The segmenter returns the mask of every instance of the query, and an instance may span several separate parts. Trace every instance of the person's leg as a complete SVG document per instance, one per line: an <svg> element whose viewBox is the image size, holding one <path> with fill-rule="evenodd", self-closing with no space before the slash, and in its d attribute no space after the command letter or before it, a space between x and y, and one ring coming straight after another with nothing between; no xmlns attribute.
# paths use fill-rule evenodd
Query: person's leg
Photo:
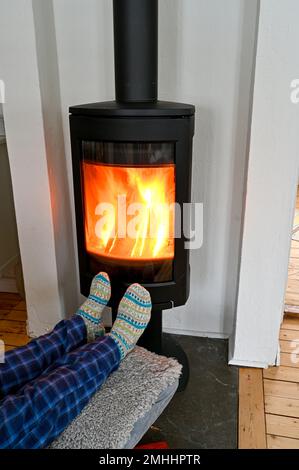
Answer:
<svg viewBox="0 0 299 470"><path fill-rule="evenodd" d="M5 354L5 363L0 365L0 399L9 394L17 392L23 385L37 377L53 362L67 353L80 346L86 343L86 327L82 318L76 315L69 320L63 320L56 325L52 332L33 340L25 346L14 349Z"/></svg>
<svg viewBox="0 0 299 470"><path fill-rule="evenodd" d="M102 336L105 334L105 330L102 319L102 313L110 298L111 294L111 287L109 277L107 273L101 272L95 276L92 282L89 296L81 307L77 310L76 314L82 317L85 323L87 331L87 342L94 341L96 337Z"/></svg>
<svg viewBox="0 0 299 470"><path fill-rule="evenodd" d="M118 315L110 334L85 345L59 359L49 367L40 377L24 386L16 395L8 396L0 403L0 448L40 448L49 445L67 426L79 413L113 370L117 368L121 359L132 350L147 325L150 318L151 304L149 294L140 286L133 285L127 291L123 300L120 304Z"/></svg>
<svg viewBox="0 0 299 470"><path fill-rule="evenodd" d="M151 313L151 307L152 307L150 295L148 291L138 284L132 284L127 290L119 304L117 317L109 335L118 343L121 353L122 359L136 346L136 336L140 337L149 322Z"/></svg>
<svg viewBox="0 0 299 470"><path fill-rule="evenodd" d="M21 387L38 376L54 362L68 353L86 343L86 341L93 340L97 333L100 337L105 332L102 321L102 311L109 300L111 291L109 278L106 273L100 273L93 279L91 287L90 295L72 318L68 320L63 320L57 324L53 331L49 333L31 341L28 345L9 351L5 355L5 363L0 365L0 399L8 394L16 392Z"/></svg>
<svg viewBox="0 0 299 470"><path fill-rule="evenodd" d="M60 366L52 370L46 375L42 375L35 380L27 384L16 394L5 397L0 404L0 448L41 448L46 446L65 429L68 424L76 417L88 402L90 398L106 379L113 370L117 369L120 361L120 352L115 342L109 336L104 336L91 343L88 343L59 359Z"/></svg>

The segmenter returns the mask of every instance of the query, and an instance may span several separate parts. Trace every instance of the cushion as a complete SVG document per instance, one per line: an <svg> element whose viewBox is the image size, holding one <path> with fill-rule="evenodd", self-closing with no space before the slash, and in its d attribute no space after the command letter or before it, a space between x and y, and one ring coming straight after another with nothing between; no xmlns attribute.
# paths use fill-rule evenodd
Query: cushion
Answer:
<svg viewBox="0 0 299 470"><path fill-rule="evenodd" d="M134 447L143 435L167 405L176 390L182 366L174 359L164 357L148 351L140 347L136 347L121 363L119 369L110 375L106 382L92 398L80 414L49 447L55 449L117 449Z"/></svg>

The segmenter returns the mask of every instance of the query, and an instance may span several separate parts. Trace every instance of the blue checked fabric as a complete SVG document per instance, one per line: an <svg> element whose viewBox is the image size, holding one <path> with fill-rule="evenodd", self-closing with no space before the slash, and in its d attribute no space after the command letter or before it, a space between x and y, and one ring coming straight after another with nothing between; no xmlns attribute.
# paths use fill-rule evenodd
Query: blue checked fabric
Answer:
<svg viewBox="0 0 299 470"><path fill-rule="evenodd" d="M0 448L21 449L36 449L45 447L51 443L81 411L91 397L99 388L110 374L119 367L120 359L120 351L115 341L109 336L104 336L91 343L86 344L60 357L45 370L39 377L23 386L15 395L7 395L0 403Z"/></svg>
<svg viewBox="0 0 299 470"><path fill-rule="evenodd" d="M9 351L5 355L5 363L0 365L0 399L6 396L7 394L17 392L19 388L40 375L45 369L59 358L86 343L86 329L84 321L80 316L75 315L69 320L63 320L56 325L52 332L31 341L28 345Z"/></svg>

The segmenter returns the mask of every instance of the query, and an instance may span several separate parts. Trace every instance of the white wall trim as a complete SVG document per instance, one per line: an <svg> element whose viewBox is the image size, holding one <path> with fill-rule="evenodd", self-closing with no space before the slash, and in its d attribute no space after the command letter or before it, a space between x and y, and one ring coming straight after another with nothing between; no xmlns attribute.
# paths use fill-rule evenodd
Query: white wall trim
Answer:
<svg viewBox="0 0 299 470"><path fill-rule="evenodd" d="M269 364L264 362L254 361L247 361L243 359L233 358L231 359L229 359L228 364L232 366L247 367L260 368L264 369L268 368Z"/></svg>
<svg viewBox="0 0 299 470"><path fill-rule="evenodd" d="M290 82L299 75L299 58L297 48L299 41L299 32L297 22L299 11L299 4L297 0L263 0L260 5L260 10L252 114L250 143L245 204L236 317L235 334L230 346L231 355L230 364L259 366L274 364L277 358L279 330L282 317L287 276L291 233L298 179L299 145L298 123L299 119L299 106L292 103L290 97Z"/></svg>
<svg viewBox="0 0 299 470"><path fill-rule="evenodd" d="M216 332L212 332L200 331L192 329L184 329L174 328L166 327L168 328L163 328L163 332L173 334L190 336L203 337L218 339L227 339L228 335Z"/></svg>
<svg viewBox="0 0 299 470"><path fill-rule="evenodd" d="M63 316L63 310L59 292L50 189L40 87L32 0L19 0L15 3L8 0L2 0L0 20L0 78L5 81L6 97L3 111L14 199L19 241L24 277L28 315L28 333L35 336L45 333L55 325Z"/></svg>
<svg viewBox="0 0 299 470"><path fill-rule="evenodd" d="M229 345L228 350L228 364L234 366L244 367L263 368L267 368L270 366L275 365L279 365L279 355L277 355L275 361L272 363L261 361L257 361L247 360L243 358L238 358L234 356L234 335L230 335L228 345Z"/></svg>

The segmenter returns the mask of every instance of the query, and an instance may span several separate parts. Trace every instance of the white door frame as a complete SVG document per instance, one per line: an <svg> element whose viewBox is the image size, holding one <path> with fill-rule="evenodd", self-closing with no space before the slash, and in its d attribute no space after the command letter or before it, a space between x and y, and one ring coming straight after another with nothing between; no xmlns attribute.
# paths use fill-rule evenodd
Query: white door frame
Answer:
<svg viewBox="0 0 299 470"><path fill-rule="evenodd" d="M299 105L291 102L291 81L299 77L299 57L298 53L299 35L298 25L299 5L298 0L261 0L257 44L257 50L253 97L248 167L244 200L244 215L236 314L235 330L230 342L230 364L261 367L265 367L276 362L280 324L283 313L290 245L290 240L298 175L299 149Z"/></svg>
<svg viewBox="0 0 299 470"><path fill-rule="evenodd" d="M26 295L28 319L28 333L32 336L43 334L50 330L64 315L61 291L58 280L55 241L50 187L43 110L34 23L32 0L21 0L14 2L2 0L0 19L0 78L5 82L5 101L3 109L16 216Z"/></svg>

